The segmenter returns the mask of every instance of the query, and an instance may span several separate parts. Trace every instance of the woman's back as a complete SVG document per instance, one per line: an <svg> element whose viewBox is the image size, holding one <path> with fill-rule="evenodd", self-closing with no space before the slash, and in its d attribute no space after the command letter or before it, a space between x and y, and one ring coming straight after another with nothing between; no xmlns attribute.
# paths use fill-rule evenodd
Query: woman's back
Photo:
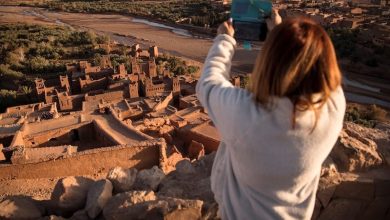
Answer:
<svg viewBox="0 0 390 220"><path fill-rule="evenodd" d="M342 90L339 86L328 94L326 102L313 101L315 110L297 111L296 106L290 97L272 97L272 107L268 107L256 101L255 94L247 90L233 87L228 81L230 64L236 42L233 38L227 35L220 35L216 38L206 61L203 74L197 85L197 92L199 99L206 109L221 135L221 142L214 163L211 176L212 188L220 208L222 219L310 219L314 207L315 193L317 189L321 166L336 141L341 128L345 109L345 100ZM323 95L314 93L312 98L321 100Z"/></svg>

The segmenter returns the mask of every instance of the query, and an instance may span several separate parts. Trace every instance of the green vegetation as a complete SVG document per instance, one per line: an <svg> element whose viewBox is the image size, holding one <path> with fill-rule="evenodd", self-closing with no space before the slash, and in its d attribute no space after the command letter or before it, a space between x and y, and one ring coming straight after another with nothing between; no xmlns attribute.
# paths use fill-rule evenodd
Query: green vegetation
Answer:
<svg viewBox="0 0 390 220"><path fill-rule="evenodd" d="M93 65L99 65L102 55L110 54L111 61L114 68L120 64L124 63L128 71L131 72L131 57L128 52L129 47L124 45L116 45L112 48L106 47L110 40L108 36L97 36L92 32L78 31L72 30L67 27L19 24L0 25L0 113L10 106L19 105L37 102L33 94L35 86L34 80L38 77L46 79L57 78L59 74L64 74L66 70L65 64L79 59L91 61ZM165 68L169 69L174 75L193 74L199 72L199 67L195 66L187 66L185 61L179 58L172 56L164 55L157 58L155 62L159 65L158 69ZM101 47L102 44L106 45Z"/></svg>
<svg viewBox="0 0 390 220"><path fill-rule="evenodd" d="M91 13L114 13L151 18L176 23L184 23L204 27L205 25L210 26L217 26L223 21L227 20L228 16L226 12L230 7L225 8L221 5L217 6L211 4L210 0L186 0L164 1L144 1L104 0L49 0L47 1L36 1L31 3L25 2L19 4L24 5L28 5L45 7L50 9L70 12Z"/></svg>
<svg viewBox="0 0 390 220"><path fill-rule="evenodd" d="M101 43L106 43L110 40L106 37L100 37L91 32L86 32L74 31L67 27L20 24L0 25L0 103L0 111L3 111L8 106L24 104L34 101L31 94L34 87L34 79L37 77L49 78L64 73L66 63L73 59L89 59L100 53L107 53L99 49L94 49L96 44Z"/></svg>
<svg viewBox="0 0 390 220"><path fill-rule="evenodd" d="M387 116L387 111L375 105L371 105L365 109L359 108L355 106L347 106L347 110L346 111L344 120L352 122L363 125L363 126L372 128L376 125L378 121L385 121Z"/></svg>
<svg viewBox="0 0 390 220"><path fill-rule="evenodd" d="M335 48L338 57L350 59L351 63L363 63L370 67L377 67L381 64L387 65L387 61L390 57L390 51L388 47L381 47L374 44L370 41L368 41L363 44L361 39L362 31L358 29L352 29L354 30L346 29L329 29L328 32L331 38Z"/></svg>
<svg viewBox="0 0 390 220"><path fill-rule="evenodd" d="M358 31L355 30L355 31L347 29L332 29L328 30L328 32L333 42L335 49L336 47L337 55L341 58L343 58L350 57L355 54L357 49L356 47L357 43Z"/></svg>
<svg viewBox="0 0 390 220"><path fill-rule="evenodd" d="M179 75L190 74L190 75L194 74L199 71L199 67L195 66L187 65L186 62L179 58L174 56L171 56L164 54L161 56L157 57L156 61L157 65L162 66L167 69L175 75Z"/></svg>
<svg viewBox="0 0 390 220"><path fill-rule="evenodd" d="M240 77L241 84L241 88L243 88L250 89L251 83L251 79L250 75L246 74L248 75L244 75Z"/></svg>

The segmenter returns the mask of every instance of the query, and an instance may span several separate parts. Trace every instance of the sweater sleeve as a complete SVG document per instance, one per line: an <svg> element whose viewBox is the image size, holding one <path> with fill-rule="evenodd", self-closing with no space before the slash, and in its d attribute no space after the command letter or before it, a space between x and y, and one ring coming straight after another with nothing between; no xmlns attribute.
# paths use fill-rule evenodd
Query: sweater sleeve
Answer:
<svg viewBox="0 0 390 220"><path fill-rule="evenodd" d="M235 39L229 35L223 34L216 37L205 61L202 75L197 83L196 90L198 98L207 111L210 117L219 131L221 135L222 140L231 139L236 137L234 130L238 128L233 121L237 118L237 112L243 99L248 96L248 92L246 90L234 87L229 80L230 76L231 61L234 54L236 43Z"/></svg>

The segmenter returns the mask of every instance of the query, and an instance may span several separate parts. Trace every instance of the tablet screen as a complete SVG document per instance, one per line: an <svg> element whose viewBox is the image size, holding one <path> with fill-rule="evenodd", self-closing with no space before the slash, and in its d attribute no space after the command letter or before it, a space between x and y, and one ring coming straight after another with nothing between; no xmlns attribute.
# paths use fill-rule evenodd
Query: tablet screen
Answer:
<svg viewBox="0 0 390 220"><path fill-rule="evenodd" d="M266 37L267 32L267 28L266 23L258 22L252 22L234 21L233 25L235 30L235 37L237 40L254 41L264 41Z"/></svg>

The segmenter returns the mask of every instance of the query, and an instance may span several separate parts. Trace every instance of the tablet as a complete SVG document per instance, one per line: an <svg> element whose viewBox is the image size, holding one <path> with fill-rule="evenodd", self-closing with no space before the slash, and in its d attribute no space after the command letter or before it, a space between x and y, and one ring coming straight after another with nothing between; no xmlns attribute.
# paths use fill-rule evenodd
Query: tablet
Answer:
<svg viewBox="0 0 390 220"><path fill-rule="evenodd" d="M237 40L258 41L264 41L267 33L266 18L270 17L272 9L272 2L269 0L232 0L231 16L233 19L233 23L235 30L235 37Z"/></svg>

